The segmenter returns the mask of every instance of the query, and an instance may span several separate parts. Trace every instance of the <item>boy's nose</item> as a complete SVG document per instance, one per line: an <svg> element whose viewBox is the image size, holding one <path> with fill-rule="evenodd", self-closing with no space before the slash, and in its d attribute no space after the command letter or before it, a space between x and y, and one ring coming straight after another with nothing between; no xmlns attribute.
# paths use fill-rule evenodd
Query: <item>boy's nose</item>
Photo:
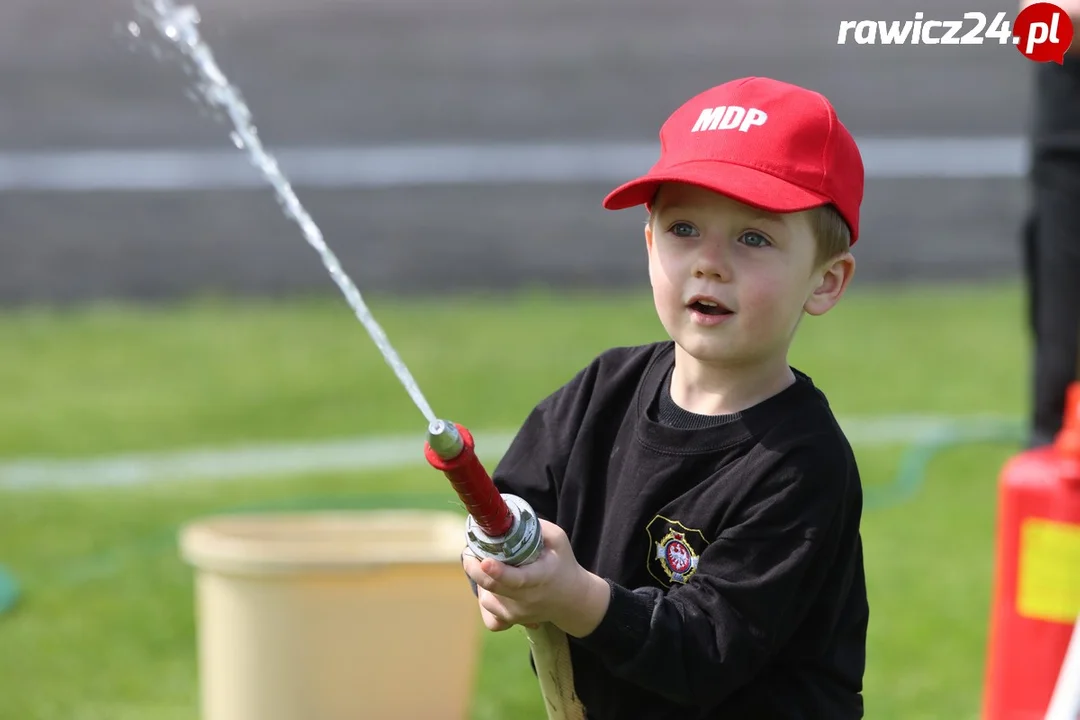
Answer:
<svg viewBox="0 0 1080 720"><path fill-rule="evenodd" d="M708 277L713 277L723 280L730 280L732 274L729 259L722 243L704 243L700 246L700 250L695 259L694 266L694 276L699 278Z"/></svg>

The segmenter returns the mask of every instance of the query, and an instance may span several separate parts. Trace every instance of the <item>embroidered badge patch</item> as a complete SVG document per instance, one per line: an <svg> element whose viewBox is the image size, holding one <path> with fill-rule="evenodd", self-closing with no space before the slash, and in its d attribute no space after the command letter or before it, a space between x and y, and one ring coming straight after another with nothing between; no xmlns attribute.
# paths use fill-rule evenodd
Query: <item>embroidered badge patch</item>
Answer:
<svg viewBox="0 0 1080 720"><path fill-rule="evenodd" d="M668 586L674 583L685 584L697 570L700 554L708 544L700 530L686 528L681 522L657 515L646 528L650 538L650 554L647 562L649 571L657 580Z"/></svg>

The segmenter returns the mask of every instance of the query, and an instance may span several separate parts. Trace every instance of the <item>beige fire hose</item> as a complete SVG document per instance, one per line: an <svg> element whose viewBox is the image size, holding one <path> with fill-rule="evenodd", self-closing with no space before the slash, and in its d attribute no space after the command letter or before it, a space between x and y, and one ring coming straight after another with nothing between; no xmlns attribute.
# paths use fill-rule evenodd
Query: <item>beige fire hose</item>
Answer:
<svg viewBox="0 0 1080 720"><path fill-rule="evenodd" d="M568 638L564 632L551 623L541 623L537 628L525 628L546 709L548 720L584 720L585 716L584 709L575 691Z"/></svg>

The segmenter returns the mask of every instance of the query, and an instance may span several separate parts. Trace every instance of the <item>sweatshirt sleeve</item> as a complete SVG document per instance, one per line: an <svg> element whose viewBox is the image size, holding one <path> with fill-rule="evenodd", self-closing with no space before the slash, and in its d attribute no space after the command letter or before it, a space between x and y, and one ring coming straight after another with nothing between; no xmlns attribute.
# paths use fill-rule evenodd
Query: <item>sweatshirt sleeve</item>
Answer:
<svg viewBox="0 0 1080 720"><path fill-rule="evenodd" d="M796 454L755 484L738 512L736 521L723 530L700 555L697 572L686 582L664 590L656 587L628 588L612 583L609 610L593 634L574 641L598 655L615 675L674 701L706 707L718 704L770 662L792 636L814 603L819 601L822 582L837 556L845 514L856 512L849 494L847 469L842 459L825 459L819 452L809 451Z"/></svg>

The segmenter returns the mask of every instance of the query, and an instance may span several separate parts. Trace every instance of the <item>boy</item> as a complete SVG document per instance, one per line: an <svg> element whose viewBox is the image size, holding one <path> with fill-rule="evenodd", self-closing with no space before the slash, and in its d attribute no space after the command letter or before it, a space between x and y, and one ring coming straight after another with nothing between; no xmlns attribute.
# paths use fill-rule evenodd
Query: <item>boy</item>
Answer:
<svg viewBox="0 0 1080 720"><path fill-rule="evenodd" d="M825 97L807 90L765 78L743 78L705 91L677 109L661 128L661 157L648 174L614 190L603 202L607 209L647 206L645 237L655 308L672 341L608 350L533 410L492 476L501 492L522 496L541 517L545 549L536 562L519 568L466 556L462 562L477 591L483 621L491 631L549 621L568 635L575 687L589 719L709 718L743 720L849 720L864 716L861 692L868 613L860 538L861 486L854 456L825 399L808 377L787 365L787 351L803 313L822 315L840 299L855 269L848 247L857 240L864 171L858 149Z"/></svg>

